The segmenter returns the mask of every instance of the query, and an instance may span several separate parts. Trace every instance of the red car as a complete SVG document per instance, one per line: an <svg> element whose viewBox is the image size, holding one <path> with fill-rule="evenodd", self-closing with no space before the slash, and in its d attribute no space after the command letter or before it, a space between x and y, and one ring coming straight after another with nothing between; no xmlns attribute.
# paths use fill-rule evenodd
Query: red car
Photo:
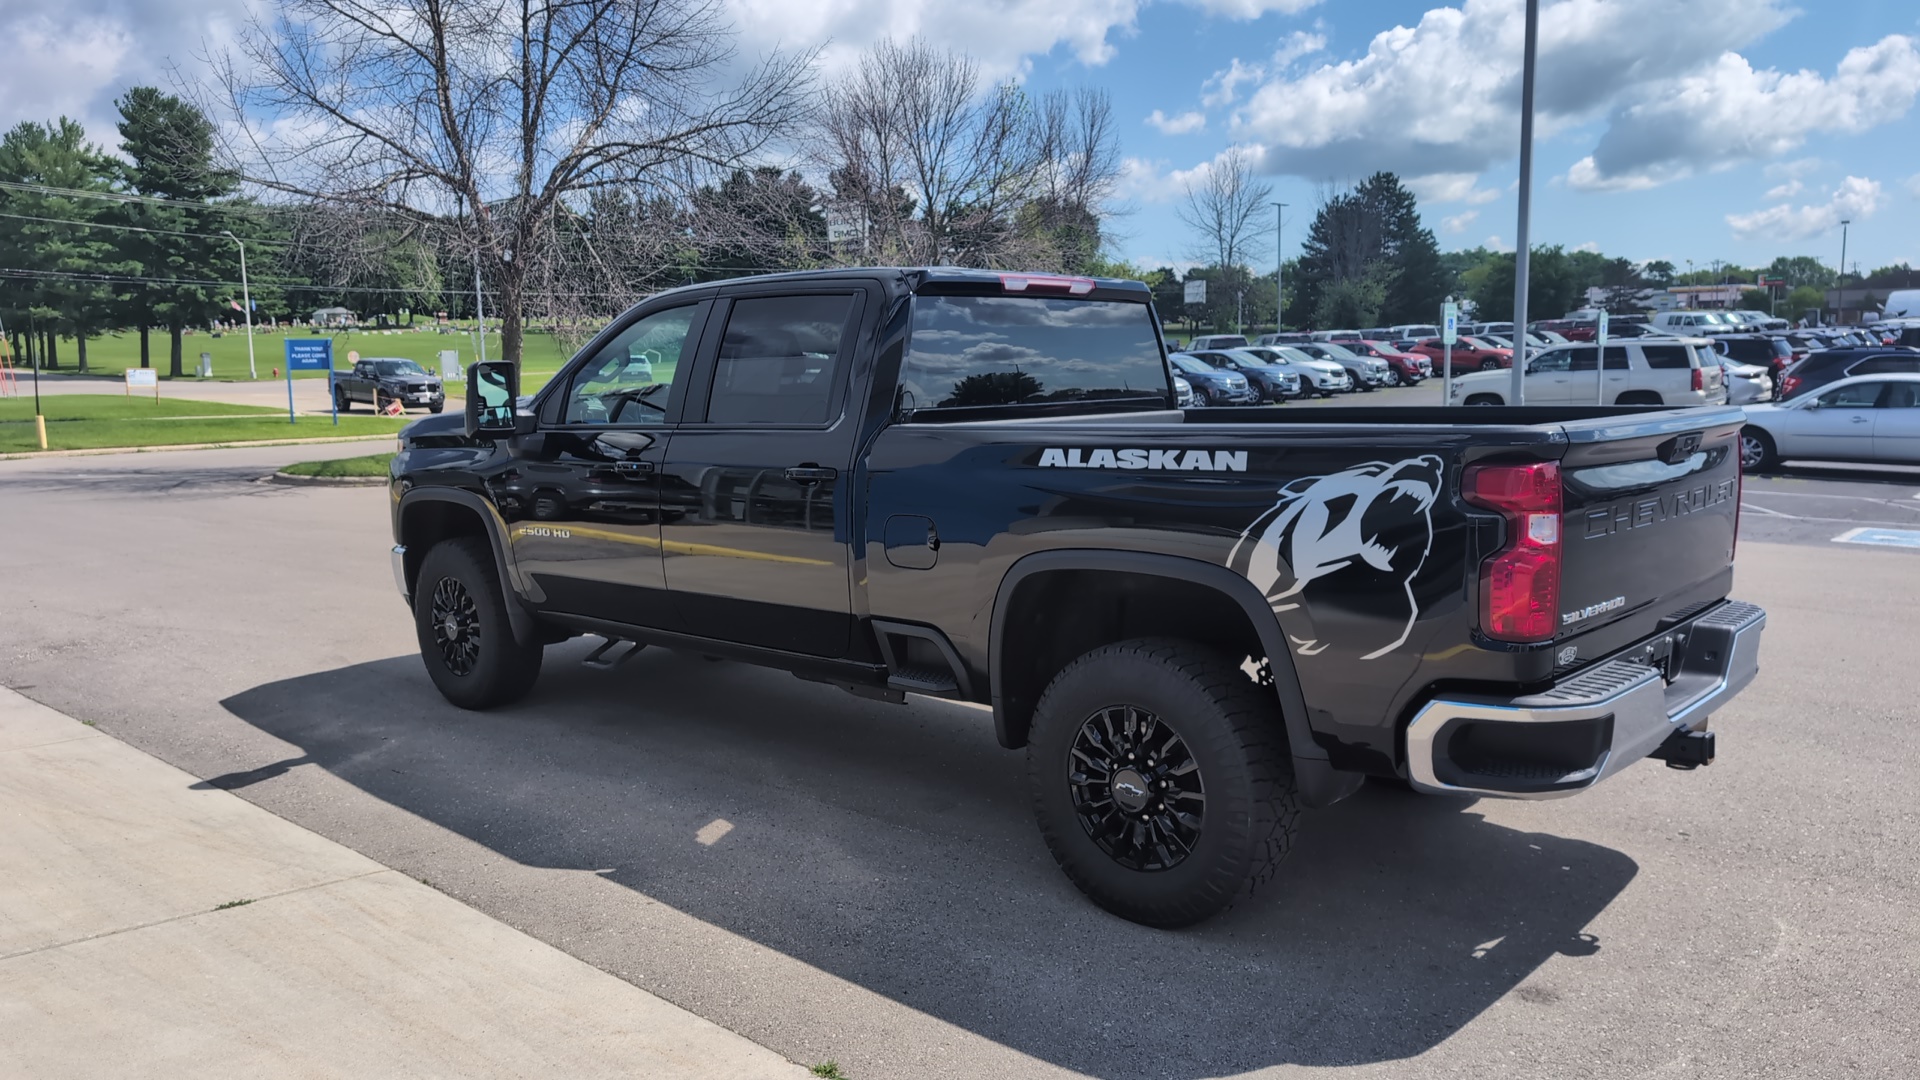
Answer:
<svg viewBox="0 0 1920 1080"><path fill-rule="evenodd" d="M1351 351L1385 360L1388 364L1395 385L1414 385L1432 375L1432 362L1422 354L1401 351L1388 342L1375 340L1345 341L1340 344Z"/></svg>
<svg viewBox="0 0 1920 1080"><path fill-rule="evenodd" d="M1512 364L1512 350L1494 347L1471 337L1460 337L1451 348L1452 368L1454 374L1510 368ZM1437 368L1445 357L1445 347L1440 337L1420 340L1410 351L1427 357Z"/></svg>

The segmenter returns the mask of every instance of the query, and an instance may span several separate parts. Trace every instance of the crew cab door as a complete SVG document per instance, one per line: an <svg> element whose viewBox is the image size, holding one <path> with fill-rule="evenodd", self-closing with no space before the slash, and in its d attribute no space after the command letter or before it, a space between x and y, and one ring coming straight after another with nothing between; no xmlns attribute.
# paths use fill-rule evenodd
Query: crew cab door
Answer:
<svg viewBox="0 0 1920 1080"><path fill-rule="evenodd" d="M1878 401L1886 384L1878 381L1852 383L1818 393L1815 400L1796 410L1788 446L1779 447L1782 457L1789 457L1795 453L1814 458L1865 461L1873 456L1873 440Z"/></svg>
<svg viewBox="0 0 1920 1080"><path fill-rule="evenodd" d="M490 491L506 522L517 566L530 578L541 608L660 629L678 629L678 619L667 596L662 567L660 477L673 424L682 409L685 384L711 303L698 300L645 313L607 339L584 360L559 375L566 385L542 403L539 431L521 438L512 466L489 480Z"/></svg>
<svg viewBox="0 0 1920 1080"><path fill-rule="evenodd" d="M719 301L690 397L686 419L675 431L662 477L662 545L666 585L688 633L823 657L844 657L850 646L853 624L849 567L854 491L851 473L858 410L849 407L849 385L865 316L878 309L878 294L859 283L813 287L747 286Z"/></svg>

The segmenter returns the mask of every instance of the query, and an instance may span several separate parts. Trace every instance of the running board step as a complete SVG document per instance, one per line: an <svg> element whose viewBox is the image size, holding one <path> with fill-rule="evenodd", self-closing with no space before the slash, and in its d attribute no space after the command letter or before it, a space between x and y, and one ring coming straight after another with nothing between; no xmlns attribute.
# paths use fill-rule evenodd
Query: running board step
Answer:
<svg viewBox="0 0 1920 1080"><path fill-rule="evenodd" d="M625 664L646 647L643 643L625 641L619 638L602 635L602 643L580 661L583 666L605 670L610 670ZM624 651L614 655L609 655L609 651L622 644L631 646Z"/></svg>

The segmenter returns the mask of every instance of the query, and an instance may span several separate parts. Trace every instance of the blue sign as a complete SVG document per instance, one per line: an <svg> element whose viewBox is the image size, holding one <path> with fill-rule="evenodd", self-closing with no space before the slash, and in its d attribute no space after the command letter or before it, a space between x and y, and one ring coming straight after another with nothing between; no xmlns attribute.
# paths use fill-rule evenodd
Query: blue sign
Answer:
<svg viewBox="0 0 1920 1080"><path fill-rule="evenodd" d="M296 370L329 370L333 367L332 350L332 340L328 338L299 339L289 338L285 343L286 368L290 372Z"/></svg>
<svg viewBox="0 0 1920 1080"><path fill-rule="evenodd" d="M1835 542L1914 548L1920 548L1920 531L1878 528L1856 528L1834 538Z"/></svg>

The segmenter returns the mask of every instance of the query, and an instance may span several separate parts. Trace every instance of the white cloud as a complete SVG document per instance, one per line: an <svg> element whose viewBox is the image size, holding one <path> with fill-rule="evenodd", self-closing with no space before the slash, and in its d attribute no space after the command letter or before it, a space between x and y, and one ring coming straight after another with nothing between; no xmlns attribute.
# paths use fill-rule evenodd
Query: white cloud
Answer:
<svg viewBox="0 0 1920 1080"><path fill-rule="evenodd" d="M1207 178L1213 168L1233 150L1228 148L1188 169L1168 169L1168 162L1132 157L1123 159L1115 195L1122 200L1156 203L1170 202L1183 197L1189 187L1196 187ZM1240 148L1256 161L1265 149L1257 144L1244 145Z"/></svg>
<svg viewBox="0 0 1920 1080"><path fill-rule="evenodd" d="M1236 98L1239 86L1244 83L1256 81L1265 77L1265 69L1261 65L1244 63L1236 57L1231 60L1229 67L1215 72L1203 85L1202 104L1210 108L1232 103Z"/></svg>
<svg viewBox="0 0 1920 1080"><path fill-rule="evenodd" d="M1470 209L1458 214L1441 219L1444 231L1454 234L1462 233L1478 218L1480 211Z"/></svg>
<svg viewBox="0 0 1920 1080"><path fill-rule="evenodd" d="M1905 183L1906 190L1917 199L1920 199L1920 174L1916 174L1908 178Z"/></svg>
<svg viewBox="0 0 1920 1080"><path fill-rule="evenodd" d="M1807 157L1792 160L1770 163L1764 169L1765 175L1771 178L1785 177L1791 179L1802 178L1820 168L1824 164L1818 157Z"/></svg>
<svg viewBox="0 0 1920 1080"><path fill-rule="evenodd" d="M1286 14L1296 14L1318 4L1321 0L1182 0L1187 6L1199 8L1209 14L1240 19L1254 19L1269 13Z"/></svg>
<svg viewBox="0 0 1920 1080"><path fill-rule="evenodd" d="M1479 177L1477 173L1439 173L1412 178L1406 181L1407 185L1423 203L1465 202L1469 205L1483 205L1499 197L1498 190L1481 189L1475 186Z"/></svg>
<svg viewBox="0 0 1920 1080"><path fill-rule="evenodd" d="M1572 251L1597 253L1601 250L1599 244L1595 241L1588 241L1572 247Z"/></svg>
<svg viewBox="0 0 1920 1080"><path fill-rule="evenodd" d="M1809 69L1789 74L1770 69L1756 71L1745 58L1731 52L1722 53L1705 69L1648 89L1642 100L1614 110L1593 154L1576 164L1566 177L1573 187L1606 190L1656 185L1688 176L1700 169L1721 169L1790 152L1815 133L1857 133L1902 118L1920 94L1920 51L1913 38L1894 34L1873 45L1850 49L1829 79Z"/></svg>
<svg viewBox="0 0 1920 1080"><path fill-rule="evenodd" d="M1882 204L1883 192L1880 182L1848 175L1838 186L1826 204L1794 206L1782 204L1748 214L1730 214L1725 217L1737 240L1758 234L1775 241L1794 241L1807 239L1833 229L1844 219L1860 220L1874 213Z"/></svg>
<svg viewBox="0 0 1920 1080"><path fill-rule="evenodd" d="M1162 110L1156 109L1145 119L1147 123L1165 135L1183 135L1203 130L1206 125L1206 116L1198 111L1191 111L1172 117L1166 116Z"/></svg>
<svg viewBox="0 0 1920 1080"><path fill-rule="evenodd" d="M1114 55L1116 37L1132 33L1141 0L1017 0L1008 3L976 4L918 0L722 0L723 12L739 33L738 48L743 57L753 57L772 48L803 49L830 42L822 55L823 74L830 76L851 67L864 49L887 37L902 42L918 34L937 45L970 55L989 79L1025 76L1033 57L1062 47L1083 65L1104 65Z"/></svg>
<svg viewBox="0 0 1920 1080"><path fill-rule="evenodd" d="M1276 74L1252 93L1236 119L1236 134L1270 146L1267 170L1315 178L1362 175L1384 167L1406 174L1478 173L1513 156L1517 148L1519 63L1522 52L1522 0L1463 0L1460 6L1429 9L1414 27L1397 26L1374 36L1364 56L1319 65L1296 76ZM1780 26L1789 16L1786 0L1698 0L1677 13L1671 0L1559 0L1542 10L1536 106L1537 135L1543 137L1598 117L1640 88L1695 71L1726 50L1744 46ZM1685 23L1685 33L1658 33L1678 20Z"/></svg>
<svg viewBox="0 0 1920 1080"><path fill-rule="evenodd" d="M1794 179L1786 183L1767 190L1765 197L1769 199L1788 199L1798 194L1806 187L1800 179Z"/></svg>
<svg viewBox="0 0 1920 1080"><path fill-rule="evenodd" d="M1294 31L1279 43L1271 59L1272 64L1276 70L1284 69L1296 60L1325 50L1328 38L1322 33L1303 31Z"/></svg>
<svg viewBox="0 0 1920 1080"><path fill-rule="evenodd" d="M1493 251L1510 253L1515 250L1512 243L1495 234L1487 237L1484 245Z"/></svg>

